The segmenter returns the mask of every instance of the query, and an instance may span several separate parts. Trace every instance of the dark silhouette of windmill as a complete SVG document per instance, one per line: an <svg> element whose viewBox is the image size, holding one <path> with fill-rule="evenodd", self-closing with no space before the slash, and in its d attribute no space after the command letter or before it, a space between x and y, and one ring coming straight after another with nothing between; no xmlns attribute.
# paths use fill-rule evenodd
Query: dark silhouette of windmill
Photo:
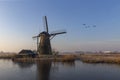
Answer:
<svg viewBox="0 0 120 80"><path fill-rule="evenodd" d="M32 37L35 38L37 38L37 52L42 55L48 55L46 54L51 55L52 53L52 52L50 40L54 37L59 34L63 34L67 32L65 31L58 31L51 33L49 33L48 27L47 18L48 17L44 16L45 27L45 31L44 31L40 33L36 36Z"/></svg>

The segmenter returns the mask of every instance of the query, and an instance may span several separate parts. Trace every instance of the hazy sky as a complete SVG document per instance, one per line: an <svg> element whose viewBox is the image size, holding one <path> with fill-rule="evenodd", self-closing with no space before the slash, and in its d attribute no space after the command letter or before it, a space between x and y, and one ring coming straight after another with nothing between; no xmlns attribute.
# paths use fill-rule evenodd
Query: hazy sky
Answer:
<svg viewBox="0 0 120 80"><path fill-rule="evenodd" d="M120 51L120 0L0 0L0 51L3 51L18 52L22 49L36 49L36 40L31 39L33 38L31 37L36 35L40 32L44 30L43 25L42 17L46 15L48 19L49 29L50 32L57 30L65 29L67 30L67 34L59 35L52 39L51 43L53 48L59 51L88 51L96 51L105 50ZM89 28L86 28L83 24L90 26ZM97 25L94 28L93 25Z"/></svg>

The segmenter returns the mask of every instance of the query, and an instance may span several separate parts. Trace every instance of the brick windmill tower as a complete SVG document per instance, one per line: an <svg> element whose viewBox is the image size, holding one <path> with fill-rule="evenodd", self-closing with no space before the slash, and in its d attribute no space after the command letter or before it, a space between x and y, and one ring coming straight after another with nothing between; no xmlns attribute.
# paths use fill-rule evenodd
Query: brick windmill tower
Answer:
<svg viewBox="0 0 120 80"><path fill-rule="evenodd" d="M50 40L57 35L66 33L66 31L58 31L60 32L57 31L53 33L50 34L48 28L47 18L48 17L44 16L45 27L45 31L44 31L40 33L36 36L32 37L35 38L37 38L37 52L41 55L52 55L52 52Z"/></svg>

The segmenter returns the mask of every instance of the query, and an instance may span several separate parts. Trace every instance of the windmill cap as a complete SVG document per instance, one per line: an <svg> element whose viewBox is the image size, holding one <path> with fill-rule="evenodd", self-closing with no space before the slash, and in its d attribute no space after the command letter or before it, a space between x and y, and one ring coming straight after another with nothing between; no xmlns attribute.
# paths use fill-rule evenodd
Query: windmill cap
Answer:
<svg viewBox="0 0 120 80"><path fill-rule="evenodd" d="M41 35L45 35L50 36L49 33L48 33L44 31L39 34Z"/></svg>

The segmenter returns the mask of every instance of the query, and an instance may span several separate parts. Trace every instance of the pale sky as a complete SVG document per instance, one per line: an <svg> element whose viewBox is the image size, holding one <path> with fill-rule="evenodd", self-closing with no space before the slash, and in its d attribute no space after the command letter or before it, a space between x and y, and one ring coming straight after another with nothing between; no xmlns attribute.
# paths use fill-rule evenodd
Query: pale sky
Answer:
<svg viewBox="0 0 120 80"><path fill-rule="evenodd" d="M120 0L0 0L0 51L11 52L18 52L22 49L36 49L36 41L31 38L44 30L43 25L42 17L46 15L48 19L49 29L50 32L57 30L61 30L63 29L67 30L67 34L59 35L55 37L55 38L51 40L52 48L53 48L59 51L102 51L106 50L115 51L120 51L120 4ZM82 24L86 24L86 26L90 26L91 27L87 28ZM92 26L96 25L96 27Z"/></svg>

